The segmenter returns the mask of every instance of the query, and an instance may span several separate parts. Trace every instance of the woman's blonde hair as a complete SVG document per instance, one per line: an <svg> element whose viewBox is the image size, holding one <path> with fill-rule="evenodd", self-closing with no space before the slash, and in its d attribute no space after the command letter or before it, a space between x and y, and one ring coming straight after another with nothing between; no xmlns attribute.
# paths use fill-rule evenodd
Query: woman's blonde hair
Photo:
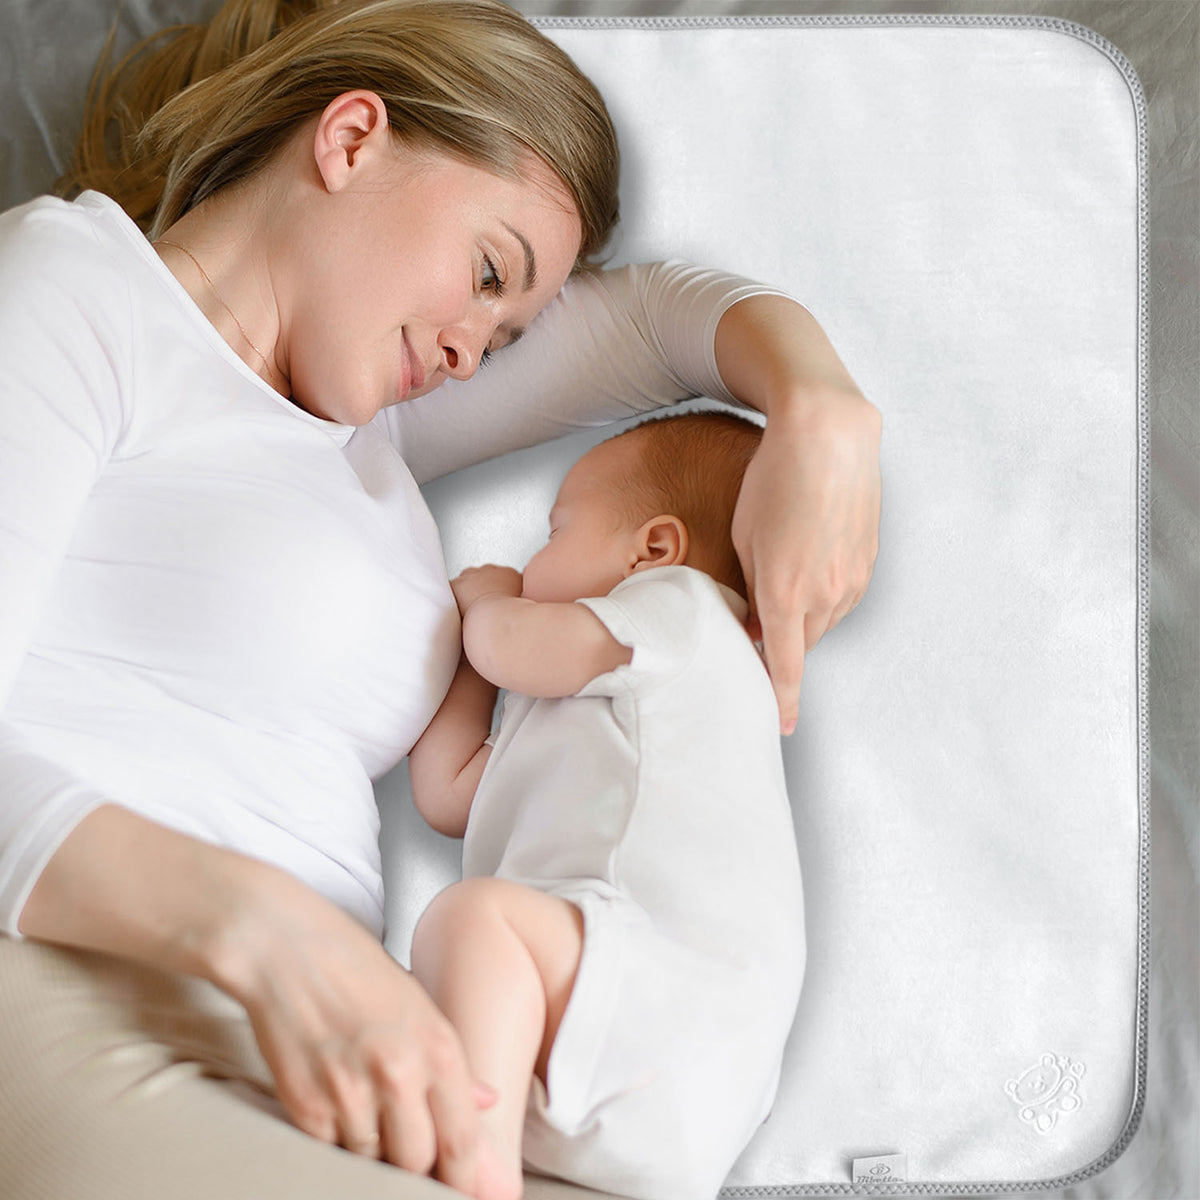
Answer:
<svg viewBox="0 0 1200 1200"><path fill-rule="evenodd" d="M610 440L628 440L633 452L617 480L623 519L637 524L660 514L676 515L688 529L690 558L714 578L747 598L746 582L732 539L732 519L746 468L761 442L762 427L750 419L724 412L704 411L673 414L640 422Z"/></svg>
<svg viewBox="0 0 1200 1200"><path fill-rule="evenodd" d="M598 255L618 220L618 150L610 117L598 92L564 52L512 9L496 0L227 0L209 24L177 26L141 43L113 67L110 41L92 82L84 125L71 166L56 187L65 196L90 187L114 197L153 239L204 198L253 174L278 152L299 124L344 92L365 88L383 98L394 135L414 146L436 150L508 178L521 177L530 153L540 159L561 179L582 217L581 265Z"/></svg>

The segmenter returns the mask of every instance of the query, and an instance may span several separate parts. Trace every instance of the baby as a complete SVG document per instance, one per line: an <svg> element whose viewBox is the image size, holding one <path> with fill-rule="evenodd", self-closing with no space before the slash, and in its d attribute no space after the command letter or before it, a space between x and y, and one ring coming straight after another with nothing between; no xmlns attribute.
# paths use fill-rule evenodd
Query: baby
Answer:
<svg viewBox="0 0 1200 1200"><path fill-rule="evenodd" d="M712 411L646 421L589 451L568 472L550 514L550 539L523 572L490 565L465 571L452 584L463 615L464 655L450 692L409 760L414 803L435 830L464 838L463 881L437 895L413 934L412 969L459 1032L473 1073L496 1089L498 1102L485 1112L477 1194L483 1200L517 1200L523 1166L600 1190L652 1200L710 1200L771 1106L800 989L805 950L800 870L781 758L776 701L765 668L745 628L745 586L729 531L741 477L761 437L756 424ZM497 687L510 689L493 746L489 736Z"/></svg>

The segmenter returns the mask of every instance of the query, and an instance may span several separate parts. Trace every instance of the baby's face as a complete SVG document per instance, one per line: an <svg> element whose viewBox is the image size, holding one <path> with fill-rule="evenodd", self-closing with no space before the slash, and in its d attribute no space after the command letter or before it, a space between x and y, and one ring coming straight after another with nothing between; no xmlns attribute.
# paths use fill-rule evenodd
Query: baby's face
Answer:
<svg viewBox="0 0 1200 1200"><path fill-rule="evenodd" d="M614 470L629 452L628 439L599 445L574 464L564 480L550 514L550 535L547 543L528 563L523 574L523 596L542 602L569 602L585 597L604 596L629 574L637 560L634 544L635 529L623 518L613 482Z"/></svg>

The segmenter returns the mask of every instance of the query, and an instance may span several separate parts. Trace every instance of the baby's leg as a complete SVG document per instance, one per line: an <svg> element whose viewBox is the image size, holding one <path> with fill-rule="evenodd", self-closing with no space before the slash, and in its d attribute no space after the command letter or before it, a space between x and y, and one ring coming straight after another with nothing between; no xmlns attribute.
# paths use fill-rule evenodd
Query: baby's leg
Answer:
<svg viewBox="0 0 1200 1200"><path fill-rule="evenodd" d="M545 1082L546 1063L573 985L583 945L583 915L573 903L505 880L483 877L464 880L439 894L422 917L414 934L412 962L415 975L459 1032L473 1075L497 1090L498 1103L480 1115L487 1144L496 1154L481 1156L479 1200L514 1200L522 1194L521 1139L530 1081L534 1072Z"/></svg>

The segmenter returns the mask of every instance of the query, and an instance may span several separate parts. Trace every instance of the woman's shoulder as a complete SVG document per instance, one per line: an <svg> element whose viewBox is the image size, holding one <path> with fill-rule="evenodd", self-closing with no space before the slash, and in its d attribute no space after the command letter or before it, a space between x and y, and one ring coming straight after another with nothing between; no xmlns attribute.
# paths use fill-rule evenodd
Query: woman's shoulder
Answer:
<svg viewBox="0 0 1200 1200"><path fill-rule="evenodd" d="M71 421L85 424L92 409L110 414L115 429L126 421L132 391L135 311L132 301L139 252L136 239L140 238L150 255L155 253L132 221L112 201L90 192L73 202L43 196L0 215L0 391L10 389L7 400L26 393L28 401L54 393L57 402L72 396L74 408L62 401Z"/></svg>
<svg viewBox="0 0 1200 1200"><path fill-rule="evenodd" d="M53 196L41 196L0 214L0 273L7 287L37 286L40 281L68 285L72 292L86 290L90 282L116 283L125 275L131 255L136 254L136 239L145 240L136 226L114 200L95 192L86 192L72 202Z"/></svg>

